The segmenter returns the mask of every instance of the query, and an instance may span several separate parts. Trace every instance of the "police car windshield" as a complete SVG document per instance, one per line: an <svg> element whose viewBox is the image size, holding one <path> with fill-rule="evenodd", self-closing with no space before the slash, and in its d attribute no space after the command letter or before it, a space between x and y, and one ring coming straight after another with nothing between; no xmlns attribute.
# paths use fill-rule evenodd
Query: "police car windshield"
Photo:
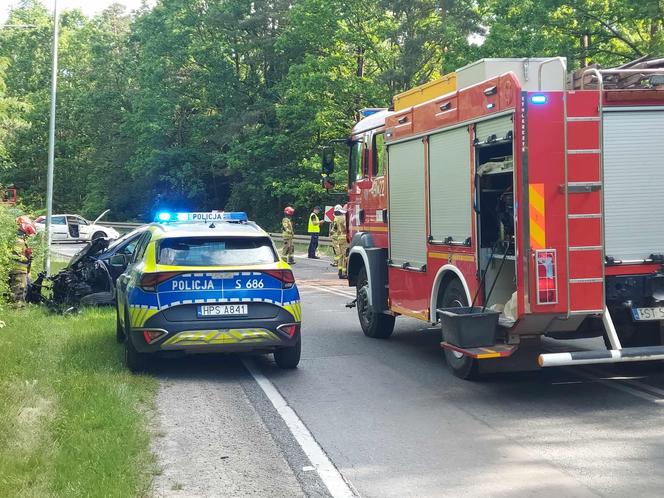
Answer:
<svg viewBox="0 0 664 498"><path fill-rule="evenodd" d="M228 266L264 264L277 262L277 258L270 240L266 238L243 238L237 237L231 238L184 237L180 238L170 238L160 241L158 249L158 263L163 265L178 266Z"/></svg>

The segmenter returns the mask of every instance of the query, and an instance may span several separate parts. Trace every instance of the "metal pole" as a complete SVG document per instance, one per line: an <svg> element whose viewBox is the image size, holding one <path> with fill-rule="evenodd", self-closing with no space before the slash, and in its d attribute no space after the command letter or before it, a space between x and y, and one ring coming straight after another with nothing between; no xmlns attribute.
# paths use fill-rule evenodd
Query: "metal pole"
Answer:
<svg viewBox="0 0 664 498"><path fill-rule="evenodd" d="M49 131L48 158L47 183L47 192L46 239L45 272L50 276L51 257L50 253L52 237L51 223L52 219L53 189L54 163L55 133L56 106L57 84L58 58L58 41L59 21L57 5L57 0L54 0L54 8L53 19L54 23L52 57L51 101Z"/></svg>

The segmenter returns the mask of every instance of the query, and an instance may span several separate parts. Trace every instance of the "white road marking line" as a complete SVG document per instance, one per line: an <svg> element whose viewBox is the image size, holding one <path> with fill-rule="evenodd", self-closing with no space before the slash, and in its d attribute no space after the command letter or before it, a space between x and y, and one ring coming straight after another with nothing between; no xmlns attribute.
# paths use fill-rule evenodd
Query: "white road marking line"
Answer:
<svg viewBox="0 0 664 498"><path fill-rule="evenodd" d="M664 404L664 399L652 395L648 393L622 384L620 380L612 381L601 378L581 370L575 370L568 368L562 367L567 371L579 377L595 382L600 383L606 386L635 396L650 402L657 404Z"/></svg>
<svg viewBox="0 0 664 498"><path fill-rule="evenodd" d="M337 295L344 297L348 297L355 298L355 293L353 293L336 289L331 289L310 284L303 284L301 287L313 289Z"/></svg>
<svg viewBox="0 0 664 498"><path fill-rule="evenodd" d="M644 378L643 376L636 377L614 376L609 372L599 368L595 369L593 369L595 374L602 375L604 380L609 380L618 381L622 383L631 385L637 388L650 393L650 394L657 395L664 399L664 390L636 380Z"/></svg>
<svg viewBox="0 0 664 498"><path fill-rule="evenodd" d="M245 366L266 395L285 423L303 451L307 456L333 498L352 498L357 496L338 470L330 460L301 420L272 383L258 368L252 359L242 359Z"/></svg>
<svg viewBox="0 0 664 498"><path fill-rule="evenodd" d="M637 381L630 378L619 376L612 376L610 372L601 368L597 367L588 368L584 369L579 367L575 368L563 367L565 371L582 378L600 383L606 386L635 396L657 404L664 404L664 390ZM543 350L549 352L553 352L550 347Z"/></svg>

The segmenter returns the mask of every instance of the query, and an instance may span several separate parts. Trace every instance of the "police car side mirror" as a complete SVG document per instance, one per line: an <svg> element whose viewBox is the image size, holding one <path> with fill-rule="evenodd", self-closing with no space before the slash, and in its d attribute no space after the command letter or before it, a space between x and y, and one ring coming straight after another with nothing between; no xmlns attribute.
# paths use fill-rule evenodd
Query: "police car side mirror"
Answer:
<svg viewBox="0 0 664 498"><path fill-rule="evenodd" d="M123 254L114 254L110 259L109 263L111 267L118 268L124 268L126 267L128 262L127 255Z"/></svg>

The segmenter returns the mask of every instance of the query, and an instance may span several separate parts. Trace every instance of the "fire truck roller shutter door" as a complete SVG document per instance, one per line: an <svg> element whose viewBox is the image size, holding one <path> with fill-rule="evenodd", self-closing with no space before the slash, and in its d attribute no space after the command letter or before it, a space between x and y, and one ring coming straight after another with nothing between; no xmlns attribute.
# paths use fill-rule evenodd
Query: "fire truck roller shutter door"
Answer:
<svg viewBox="0 0 664 498"><path fill-rule="evenodd" d="M423 193L425 188L424 171L424 144L420 138L388 146L389 167L389 210L390 258L394 264L401 265L405 263L412 267L420 267L426 264L426 220L425 203Z"/></svg>
<svg viewBox="0 0 664 498"><path fill-rule="evenodd" d="M430 231L433 240L441 242L451 237L454 242L462 243L471 236L471 184L470 144L469 133L466 126L430 136L429 145L429 167Z"/></svg>
<svg viewBox="0 0 664 498"><path fill-rule="evenodd" d="M500 140L505 139L509 132L513 130L512 114L480 122L476 126L476 139L478 139L480 143L487 143L491 138L495 136L495 140Z"/></svg>
<svg viewBox="0 0 664 498"><path fill-rule="evenodd" d="M606 107L603 119L605 248L606 255L621 260L645 260L652 254L664 254L664 227L661 221L662 203L664 199L664 181L661 174L664 169L664 109L646 110L642 107L637 110L611 110Z"/></svg>

